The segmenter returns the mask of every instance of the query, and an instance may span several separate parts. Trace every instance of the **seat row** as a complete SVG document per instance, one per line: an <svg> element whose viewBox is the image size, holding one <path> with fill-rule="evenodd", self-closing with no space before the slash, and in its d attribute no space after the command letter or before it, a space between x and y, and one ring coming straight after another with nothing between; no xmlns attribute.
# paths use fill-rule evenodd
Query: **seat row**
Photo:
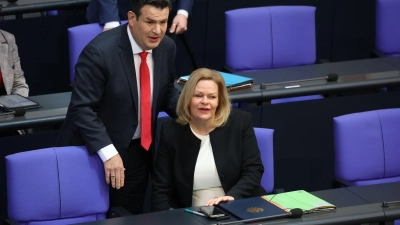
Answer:
<svg viewBox="0 0 400 225"><path fill-rule="evenodd" d="M102 160L96 155L90 155L84 146L71 146L41 149L13 154L6 157L8 209L9 224L17 223L26 224L33 220L37 224L47 224L58 220L57 224L68 224L105 219L109 207L108 186L104 181L105 176ZM334 128L335 160L335 172L336 182L345 186L358 186L400 181L400 168L398 161L400 154L400 108L394 108L349 114L333 118ZM274 162L273 139L274 130L265 128L254 128L263 163L265 168L261 183L268 193L274 193Z"/></svg>

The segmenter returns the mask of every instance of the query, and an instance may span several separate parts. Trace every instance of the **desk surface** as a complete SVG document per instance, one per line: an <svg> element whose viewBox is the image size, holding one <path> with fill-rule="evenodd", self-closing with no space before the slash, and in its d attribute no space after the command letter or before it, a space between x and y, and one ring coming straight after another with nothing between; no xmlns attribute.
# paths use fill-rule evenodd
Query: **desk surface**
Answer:
<svg viewBox="0 0 400 225"><path fill-rule="evenodd" d="M32 100L39 103L42 107L33 109L26 110L25 116L15 117L11 115L7 116L0 116L0 130L15 129L13 130L21 129L38 127L42 126L62 124L65 118L67 112L67 108L70 102L71 92L67 92L63 93L52 94L46 95L34 96L28 97Z"/></svg>
<svg viewBox="0 0 400 225"><path fill-rule="evenodd" d="M375 200L379 198L379 202L387 198L397 198L400 183L395 183L362 187L343 188L312 192L315 195L337 206L336 210L303 215L301 218L295 219L286 218L277 220L265 221L256 224L346 224L360 224L370 222L375 222L384 221L388 219L393 219L400 218L400 206L395 206L390 209L390 213L385 216L384 211L381 206L381 203L371 203L359 195L367 191L371 192ZM154 225L161 224L165 225L180 224L216 224L217 222L203 217L187 213L182 209L176 209L167 211L111 219L93 222L81 223L81 225L91 225L132 224L150 224ZM236 221L232 217L231 219L220 222ZM197 211L198 207L192 207L192 209Z"/></svg>
<svg viewBox="0 0 400 225"><path fill-rule="evenodd" d="M391 183L372 185L356 187L346 187L346 189L363 199L369 203L381 203L384 201L400 201L400 182L394 182L396 183Z"/></svg>
<svg viewBox="0 0 400 225"><path fill-rule="evenodd" d="M380 58L368 59L340 62L317 64L293 67L247 72L241 72L237 74L254 78L255 82L253 88L237 91L230 93L231 100L234 102L242 101L241 96L252 96L246 100L262 99L263 101L272 99L317 94L321 94L334 93L352 90L357 90L373 88L378 88L387 86L400 84L400 57L395 58ZM334 82L328 82L322 79L322 78L331 73L338 74L339 78ZM260 89L260 84L271 84L280 82L290 82L289 84L268 86L264 89ZM295 82L306 79L314 79L319 78L322 80L303 82ZM287 89L287 86L299 84L300 87Z"/></svg>
<svg viewBox="0 0 400 225"><path fill-rule="evenodd" d="M394 66L399 69L400 69L400 57L390 57L386 59L386 60L392 64Z"/></svg>
<svg viewBox="0 0 400 225"><path fill-rule="evenodd" d="M312 94L333 93L348 90L355 90L382 87L389 85L400 85L400 66L395 67L397 60L400 61L400 57L396 58L380 58L331 63L311 65L251 72L241 74L255 78L255 85L251 88L229 92L229 96L232 102L253 102L269 100L275 98L279 98L308 95ZM40 103L43 107L35 110L28 110L25 116L21 117L5 116L0 117L0 130L14 129L21 129L51 125L61 124L65 117L69 103L71 92L36 96L31 96L30 98ZM297 88L287 89L278 85L268 87L267 89L260 89L258 84L265 83L272 83L314 78L322 77L329 73L338 73L339 79L335 82L317 81L301 83L301 87ZM175 85L180 89L183 85Z"/></svg>
<svg viewBox="0 0 400 225"><path fill-rule="evenodd" d="M16 14L25 13L45 11L60 9L65 9L74 8L85 7L89 4L90 0L19 0L13 3L6 2L0 2L3 7L0 12L0 16Z"/></svg>

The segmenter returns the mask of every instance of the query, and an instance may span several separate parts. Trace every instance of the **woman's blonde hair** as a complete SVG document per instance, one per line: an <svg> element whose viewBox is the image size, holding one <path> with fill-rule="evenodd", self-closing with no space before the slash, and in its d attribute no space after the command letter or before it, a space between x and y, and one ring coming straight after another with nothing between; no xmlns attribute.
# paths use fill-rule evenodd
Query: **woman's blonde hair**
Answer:
<svg viewBox="0 0 400 225"><path fill-rule="evenodd" d="M228 94L223 77L216 71L205 68L200 68L194 71L193 71L186 83L180 95L177 105L176 114L177 112L178 117L176 121L182 125L186 125L191 119L190 106L194 93L197 83L202 80L212 80L217 84L218 88L218 104L217 108L215 112L215 116L214 125L217 127L223 126L227 122L231 109L231 104L229 100Z"/></svg>

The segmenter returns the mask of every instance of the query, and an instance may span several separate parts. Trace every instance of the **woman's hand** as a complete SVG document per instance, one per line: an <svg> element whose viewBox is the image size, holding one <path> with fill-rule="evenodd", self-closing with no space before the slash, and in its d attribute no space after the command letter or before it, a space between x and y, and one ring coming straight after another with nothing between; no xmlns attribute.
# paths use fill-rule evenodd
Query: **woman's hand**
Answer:
<svg viewBox="0 0 400 225"><path fill-rule="evenodd" d="M209 206L216 205L220 202L223 201L230 201L234 200L234 198L230 196L223 196L221 197L216 197L212 199L211 199L208 201L207 202L205 206Z"/></svg>

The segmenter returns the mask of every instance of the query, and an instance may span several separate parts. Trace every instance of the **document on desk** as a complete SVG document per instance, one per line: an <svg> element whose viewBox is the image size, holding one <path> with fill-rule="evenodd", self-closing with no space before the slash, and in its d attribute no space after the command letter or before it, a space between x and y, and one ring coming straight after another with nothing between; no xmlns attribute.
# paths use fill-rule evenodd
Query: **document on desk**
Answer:
<svg viewBox="0 0 400 225"><path fill-rule="evenodd" d="M319 211L331 210L337 208L334 205L306 191L302 190L298 190L296 191L286 192L284 193L274 194L262 196L262 198L271 203L288 212L292 209L297 208L302 209L304 213L309 213Z"/></svg>
<svg viewBox="0 0 400 225"><path fill-rule="evenodd" d="M253 78L236 75L234 74L217 71L217 72L221 74L224 79L226 87L227 87L228 91L240 90L241 89L249 88L253 85L254 81L254 79ZM183 76L178 79L177 83L180 84L185 84L188 79L189 79L190 75L186 75L188 76Z"/></svg>

